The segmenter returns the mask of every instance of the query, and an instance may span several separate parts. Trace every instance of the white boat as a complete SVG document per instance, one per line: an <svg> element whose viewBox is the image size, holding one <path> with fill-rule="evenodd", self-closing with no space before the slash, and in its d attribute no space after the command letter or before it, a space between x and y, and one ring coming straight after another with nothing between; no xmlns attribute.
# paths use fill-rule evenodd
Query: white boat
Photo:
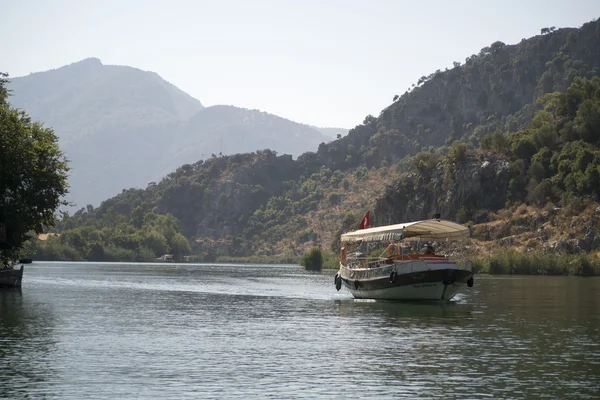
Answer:
<svg viewBox="0 0 600 400"><path fill-rule="evenodd" d="M448 220L432 219L364 229L342 234L341 239L342 244L340 266L334 281L338 292L344 285L355 298L364 299L399 300L438 300L447 301L452 299L463 287L473 287L473 273L469 262L457 262L445 256L428 253L410 252L405 241L453 241L469 237L469 228ZM368 256L375 252L376 256Z"/></svg>
<svg viewBox="0 0 600 400"><path fill-rule="evenodd" d="M173 254L165 254L160 257L156 258L156 261L167 262L175 262Z"/></svg>

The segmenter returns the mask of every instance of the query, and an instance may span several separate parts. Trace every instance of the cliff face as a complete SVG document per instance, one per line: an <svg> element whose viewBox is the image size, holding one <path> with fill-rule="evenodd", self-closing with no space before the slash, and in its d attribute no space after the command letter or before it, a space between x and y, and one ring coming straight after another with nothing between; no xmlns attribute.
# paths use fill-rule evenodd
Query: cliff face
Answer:
<svg viewBox="0 0 600 400"><path fill-rule="evenodd" d="M472 210L486 210L493 211L503 208L506 203L510 178L508 161L502 157L486 156L468 156L456 164L448 165L442 162L437 164L430 177L424 177L416 173L405 174L397 184L388 187L384 194L377 200L374 210L379 225L391 224L430 218L436 213L440 213L445 219L455 219L461 207L466 212Z"/></svg>

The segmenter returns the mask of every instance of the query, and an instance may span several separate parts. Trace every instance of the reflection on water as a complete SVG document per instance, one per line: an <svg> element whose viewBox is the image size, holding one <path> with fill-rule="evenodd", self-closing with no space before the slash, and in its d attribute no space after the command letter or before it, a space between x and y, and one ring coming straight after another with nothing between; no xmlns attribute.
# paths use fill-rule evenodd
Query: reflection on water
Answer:
<svg viewBox="0 0 600 400"><path fill-rule="evenodd" d="M335 290L331 272L309 273L292 266L279 266L37 263L28 269L21 292L0 292L0 372L0 398L162 398L482 398L596 398L600 390L600 279L533 277L478 277L474 286L448 304L356 301L347 292Z"/></svg>
<svg viewBox="0 0 600 400"><path fill-rule="evenodd" d="M48 377L54 374L52 367L52 362L49 357L55 349L55 341L52 333L53 325L52 314L47 303L29 302L23 294L21 289L0 289L0 398L29 397L37 392L36 388L46 386L48 382Z"/></svg>

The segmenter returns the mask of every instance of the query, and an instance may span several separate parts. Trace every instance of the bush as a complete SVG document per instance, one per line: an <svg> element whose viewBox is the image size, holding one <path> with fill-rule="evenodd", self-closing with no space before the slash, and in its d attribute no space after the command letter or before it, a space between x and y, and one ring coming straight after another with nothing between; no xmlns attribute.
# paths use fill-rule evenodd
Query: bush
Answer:
<svg viewBox="0 0 600 400"><path fill-rule="evenodd" d="M527 253L505 252L492 255L489 261L489 272L492 274L518 274L541 275L576 275L583 276L596 275L600 272L598 269L598 265L593 262L588 255L583 254L574 256L564 254L560 255L553 253L546 253L537 251ZM478 266L483 272L485 269L485 263L478 259Z"/></svg>
<svg viewBox="0 0 600 400"><path fill-rule="evenodd" d="M468 221L470 217L470 213L469 212L464 205L462 205L457 212L456 219L457 217L457 221L459 224L463 224Z"/></svg>
<svg viewBox="0 0 600 400"><path fill-rule="evenodd" d="M476 274L481 273L489 273L490 269L490 263L488 259L484 257L475 257L470 259L471 262L472 272Z"/></svg>
<svg viewBox="0 0 600 400"><path fill-rule="evenodd" d="M323 266L323 255L321 249L317 248L313 248L308 252L304 254L301 261L301 265L305 267L306 270L310 270L317 271L321 270Z"/></svg>
<svg viewBox="0 0 600 400"><path fill-rule="evenodd" d="M450 164L459 164L463 160L464 160L467 154L469 149L466 143L455 141L449 148L447 156L447 159Z"/></svg>

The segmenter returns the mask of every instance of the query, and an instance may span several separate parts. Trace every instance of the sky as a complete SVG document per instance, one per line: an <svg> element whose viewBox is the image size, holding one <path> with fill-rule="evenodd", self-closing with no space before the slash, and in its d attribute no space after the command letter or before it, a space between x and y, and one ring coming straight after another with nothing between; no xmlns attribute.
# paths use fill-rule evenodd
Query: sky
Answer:
<svg viewBox="0 0 600 400"><path fill-rule="evenodd" d="M507 0L501 1L433 0L295 0L168 0L2 0L0 6L0 70L15 77L59 67L91 57L99 58L103 64L131 66L156 73L199 100L206 106L224 104L264 111L299 122L317 126L351 128L361 123L368 114L377 115L390 104L395 93L401 95L422 76L464 60L495 41L513 44L540 33L542 27L577 27L600 16L600 0Z"/></svg>

